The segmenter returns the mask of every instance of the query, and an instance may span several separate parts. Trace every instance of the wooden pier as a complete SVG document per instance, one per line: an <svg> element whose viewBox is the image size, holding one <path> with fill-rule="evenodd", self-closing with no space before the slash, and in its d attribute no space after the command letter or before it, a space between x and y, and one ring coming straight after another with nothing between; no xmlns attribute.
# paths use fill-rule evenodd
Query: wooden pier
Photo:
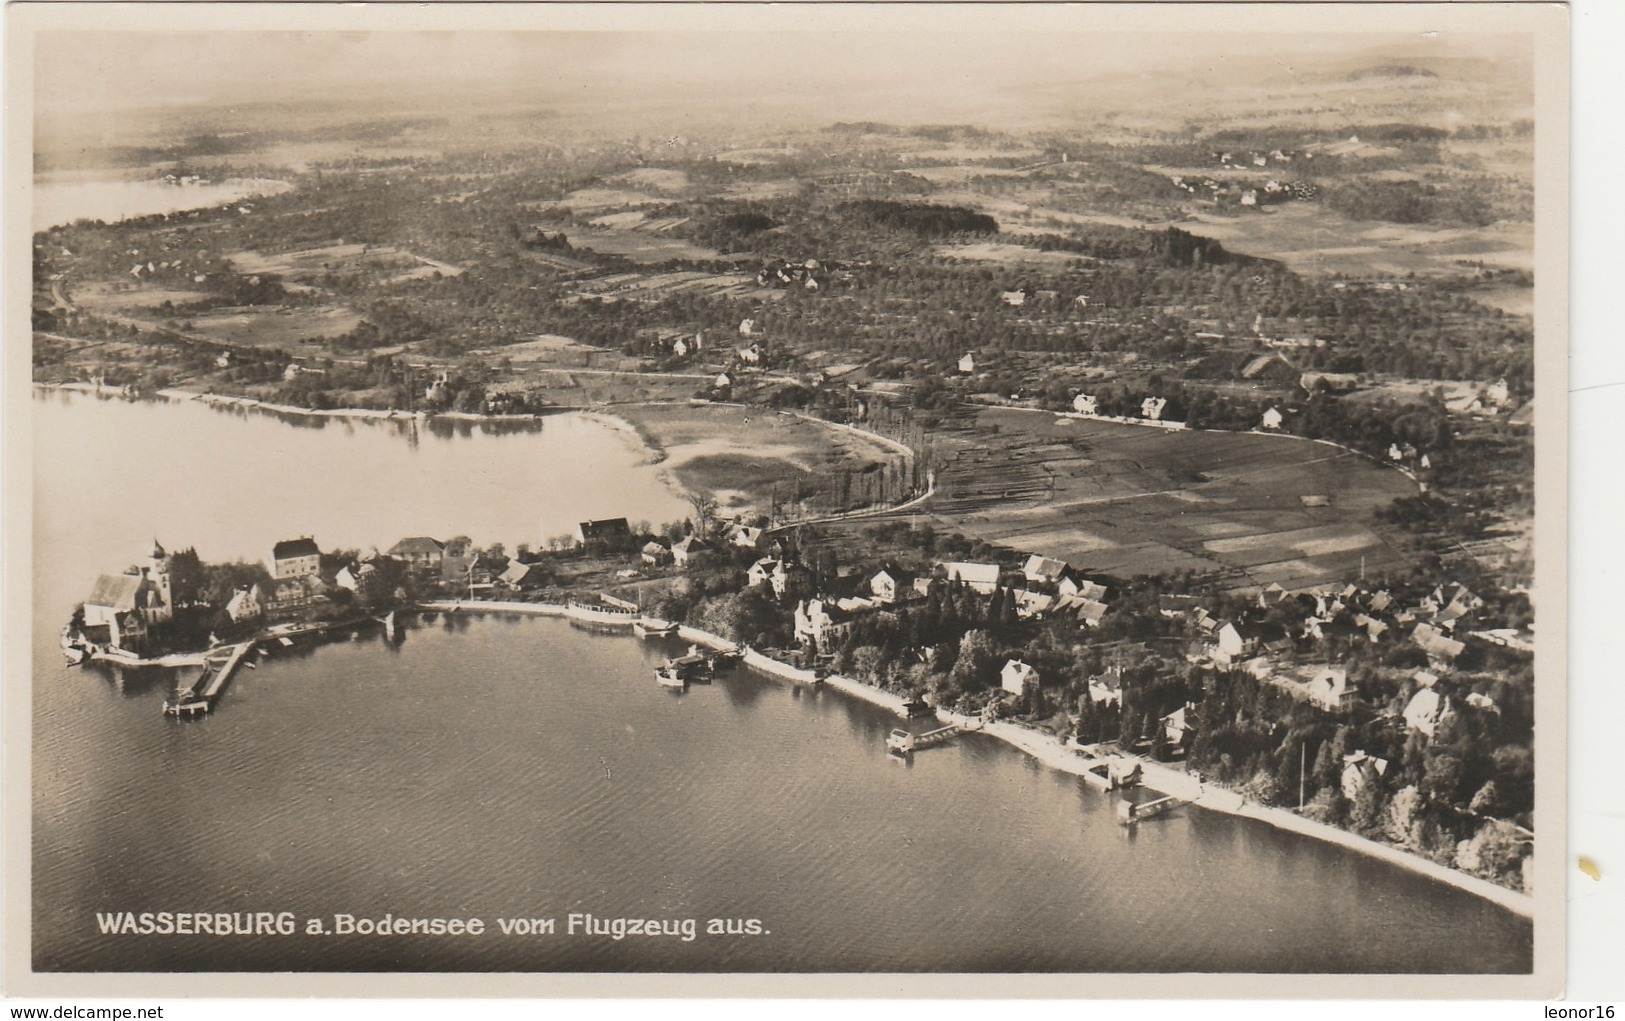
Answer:
<svg viewBox="0 0 1625 1021"><path fill-rule="evenodd" d="M1187 803L1173 796L1164 796L1157 799L1137 804L1126 800L1119 802L1117 809L1118 822L1125 826L1132 826L1141 821L1167 812Z"/></svg>
<svg viewBox="0 0 1625 1021"><path fill-rule="evenodd" d="M250 641L231 646L227 655L208 654L205 658L205 670L192 684L178 691L174 699L165 702L163 708L165 715L190 717L204 715L212 711L235 671L256 648L258 643Z"/></svg>
<svg viewBox="0 0 1625 1021"><path fill-rule="evenodd" d="M961 733L963 729L959 724L952 724L919 734L899 728L891 731L887 740L887 750L891 753L905 756L922 749L944 743Z"/></svg>

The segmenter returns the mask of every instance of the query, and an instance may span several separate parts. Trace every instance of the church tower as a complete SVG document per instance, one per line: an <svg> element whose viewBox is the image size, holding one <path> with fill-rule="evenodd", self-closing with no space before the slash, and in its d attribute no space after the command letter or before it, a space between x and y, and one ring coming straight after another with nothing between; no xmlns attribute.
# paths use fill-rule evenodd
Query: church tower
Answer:
<svg viewBox="0 0 1625 1021"><path fill-rule="evenodd" d="M161 544L155 539L146 574L153 586L155 598L145 613L149 624L161 623L169 620L173 615L173 596L171 584L171 560Z"/></svg>

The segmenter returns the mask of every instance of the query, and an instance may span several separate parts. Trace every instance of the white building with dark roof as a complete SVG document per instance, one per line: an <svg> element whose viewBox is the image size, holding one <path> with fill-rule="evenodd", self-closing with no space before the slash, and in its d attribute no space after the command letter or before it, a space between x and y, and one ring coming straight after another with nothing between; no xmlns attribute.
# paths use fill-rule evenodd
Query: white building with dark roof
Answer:
<svg viewBox="0 0 1625 1021"><path fill-rule="evenodd" d="M273 547L267 565L272 578L278 580L318 575L320 570L320 549L311 537L306 536L296 539L277 542Z"/></svg>

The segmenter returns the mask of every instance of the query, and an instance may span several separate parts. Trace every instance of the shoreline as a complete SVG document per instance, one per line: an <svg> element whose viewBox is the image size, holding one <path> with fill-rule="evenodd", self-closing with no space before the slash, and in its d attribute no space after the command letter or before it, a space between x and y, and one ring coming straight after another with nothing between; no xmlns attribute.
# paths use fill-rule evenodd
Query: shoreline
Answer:
<svg viewBox="0 0 1625 1021"><path fill-rule="evenodd" d="M213 406L236 407L278 415L343 419L364 419L394 421L427 421L438 420L480 422L542 422L548 415L543 413L491 415L462 412L431 412L357 408L313 409L271 402L243 396L194 391L171 387L135 395L136 400L160 399L173 403L195 401ZM66 391L96 396L117 397L122 395L122 388L83 382L47 382L33 381L32 386L40 389ZM567 409L560 409L559 413L572 413Z"/></svg>
<svg viewBox="0 0 1625 1021"><path fill-rule="evenodd" d="M1183 800L1198 808L1258 822L1383 861L1489 901L1525 919L1534 918L1534 898L1388 845L1369 840L1345 830L1313 821L1284 809L1248 804L1242 796L1226 788L1209 787L1183 771L1138 756L1124 755L1125 759L1142 766L1144 788ZM944 721L992 737L1059 772L1080 776L1099 761L1079 757L1054 737L1003 720L991 723L940 708L936 714ZM419 604L423 610L510 613L534 616L572 617L566 605L485 600L465 602L438 601ZM906 718L904 698L851 678L831 673L821 683L843 694ZM744 664L762 673L799 684L817 684L813 671L790 666L750 649L744 656ZM681 624L679 638L717 651L737 648L737 644L705 631Z"/></svg>

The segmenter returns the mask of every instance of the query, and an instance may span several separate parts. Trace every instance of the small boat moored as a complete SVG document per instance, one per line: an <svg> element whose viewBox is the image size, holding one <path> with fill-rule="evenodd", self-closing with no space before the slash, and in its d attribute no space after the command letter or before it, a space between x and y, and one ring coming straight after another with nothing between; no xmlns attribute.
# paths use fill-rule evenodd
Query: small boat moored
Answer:
<svg viewBox="0 0 1625 1021"><path fill-rule="evenodd" d="M655 675L657 682L666 687L676 689L684 689L687 685L687 679L681 672L669 663L655 669Z"/></svg>

